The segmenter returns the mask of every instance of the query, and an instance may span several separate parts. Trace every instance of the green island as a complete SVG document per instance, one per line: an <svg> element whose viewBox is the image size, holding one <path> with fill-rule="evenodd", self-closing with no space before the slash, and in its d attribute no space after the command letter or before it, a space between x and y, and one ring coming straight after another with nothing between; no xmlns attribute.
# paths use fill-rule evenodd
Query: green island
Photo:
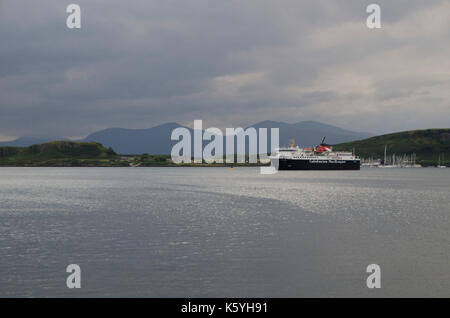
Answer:
<svg viewBox="0 0 450 318"><path fill-rule="evenodd" d="M32 167L34 166L53 167L136 167L141 166L146 167L185 166L206 167L259 166L263 164L241 163L233 164L221 163L190 163L176 164L172 162L170 155L151 155L147 154L133 155L122 155L118 154L111 148L106 148L101 143L91 142L55 141L24 147L0 147L0 166L25 166Z"/></svg>
<svg viewBox="0 0 450 318"><path fill-rule="evenodd" d="M90 142L55 141L46 143L34 145L27 147L0 147L0 166L128 166L128 163L120 160L120 156L117 155L112 148L105 148L100 143Z"/></svg>
<svg viewBox="0 0 450 318"><path fill-rule="evenodd" d="M102 144L95 142L54 141L25 147L0 147L0 166L28 166L83 167L154 167L185 166L208 167L257 166L264 165L260 163L215 163L211 164L205 163L192 163L176 164L172 162L170 155L152 155L148 154L128 155L117 154L112 148L106 148ZM450 129L426 129L387 134L356 141L333 145L334 150L344 150L348 151L354 149L355 153L362 158L383 158L385 149L389 155L415 154L418 163L424 166L430 166L437 165L439 160L442 165L450 165Z"/></svg>

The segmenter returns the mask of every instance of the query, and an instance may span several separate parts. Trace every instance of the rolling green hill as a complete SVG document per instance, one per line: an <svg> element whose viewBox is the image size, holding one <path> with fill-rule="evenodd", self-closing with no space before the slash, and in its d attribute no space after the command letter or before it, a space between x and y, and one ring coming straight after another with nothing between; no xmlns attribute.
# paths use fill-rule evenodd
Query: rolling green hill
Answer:
<svg viewBox="0 0 450 318"><path fill-rule="evenodd" d="M428 129L426 130L417 130L395 133L373 137L366 139L357 141L338 144L332 147L336 150L350 150L354 148L357 155L363 158L383 158L386 144L388 156L394 154L399 155L416 153L417 159L417 163L427 166L432 165L437 165L439 155L441 155L441 165L450 165L450 129ZM445 157L443 162L442 157Z"/></svg>
<svg viewBox="0 0 450 318"><path fill-rule="evenodd" d="M54 141L35 145L27 147L0 147L0 166L120 166L129 164L120 161L120 157L116 154L112 148L104 148L101 144L93 142Z"/></svg>

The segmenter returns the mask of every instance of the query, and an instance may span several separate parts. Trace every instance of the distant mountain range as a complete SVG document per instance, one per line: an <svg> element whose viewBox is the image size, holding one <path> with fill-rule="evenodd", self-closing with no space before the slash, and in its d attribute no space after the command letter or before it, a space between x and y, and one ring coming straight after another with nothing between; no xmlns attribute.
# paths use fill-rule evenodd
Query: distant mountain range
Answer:
<svg viewBox="0 0 450 318"><path fill-rule="evenodd" d="M344 129L334 126L314 121L303 121L291 124L282 122L278 122L267 120L255 124L251 127L258 128L279 128L280 136L280 146L288 146L293 138L295 140L295 144L304 147L310 147L318 145L323 137L326 137L325 143L332 144L342 143L348 141L352 141L359 140L374 136L374 134L363 132L357 132Z"/></svg>
<svg viewBox="0 0 450 318"><path fill-rule="evenodd" d="M140 154L144 153L153 154L170 154L172 147L177 141L170 141L171 133L176 127L185 127L175 123L169 123L146 129L134 129L112 128L96 132L86 137L83 141L93 141L101 143L106 147L111 147L117 152L123 154ZM373 136L373 134L351 131L317 122L307 121L291 124L281 122L269 121L264 121L251 126L256 129L261 128L268 128L268 135L270 136L269 128L279 128L280 134L280 145L289 145L290 140L294 139L296 144L304 146L311 146L319 144L323 136L327 136L326 142L331 143L340 143L362 139ZM193 129L186 127L191 133L193 137ZM209 127L203 127L204 130Z"/></svg>
<svg viewBox="0 0 450 318"><path fill-rule="evenodd" d="M176 123L167 123L158 126L146 129L138 129L110 128L95 132L89 135L84 139L79 141L92 141L101 143L104 147L112 147L117 153L124 154L140 154L144 153L153 154L170 154L172 147L178 141L170 141L171 133L176 127L185 127ZM357 132L344 129L334 126L312 121L304 121L292 124L267 120L262 122L257 123L251 126L255 128L268 128L268 135L270 136L269 128L279 128L280 136L280 146L288 145L293 138L298 146L308 147L319 144L322 137L326 136L326 142L332 144L340 143L363 139L373 136L373 134L362 132ZM20 138L13 141L5 142L0 142L0 146L16 146L25 147L34 144L46 142L49 140L33 138ZM190 128L186 127L190 132L193 137L193 130ZM204 130L209 127L203 127Z"/></svg>
<svg viewBox="0 0 450 318"><path fill-rule="evenodd" d="M167 123L158 126L146 129L136 129L114 128L110 128L93 133L87 136L83 141L93 141L98 142L107 147L112 147L117 153L124 154L140 154L144 153L153 154L170 154L172 147L176 142L171 141L171 132L178 127L184 127L176 123Z"/></svg>

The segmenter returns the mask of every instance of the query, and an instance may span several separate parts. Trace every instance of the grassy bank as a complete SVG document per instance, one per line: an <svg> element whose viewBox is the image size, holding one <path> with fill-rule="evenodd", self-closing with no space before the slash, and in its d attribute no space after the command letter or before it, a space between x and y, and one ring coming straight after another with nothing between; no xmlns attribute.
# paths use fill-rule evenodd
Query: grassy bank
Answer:
<svg viewBox="0 0 450 318"><path fill-rule="evenodd" d="M386 145L388 155L394 154L399 155L416 153L417 163L424 165L424 166L437 165L439 156L441 156L441 164L450 165L450 129L428 129L426 130L416 130L389 134L374 137L362 140L334 145L334 150L348 150L355 149L355 153L361 157L366 158L383 158Z"/></svg>
<svg viewBox="0 0 450 318"><path fill-rule="evenodd" d="M120 160L120 156L115 153L113 149L103 147L100 143L90 142L55 141L26 147L0 147L0 166L127 166L128 163Z"/></svg>

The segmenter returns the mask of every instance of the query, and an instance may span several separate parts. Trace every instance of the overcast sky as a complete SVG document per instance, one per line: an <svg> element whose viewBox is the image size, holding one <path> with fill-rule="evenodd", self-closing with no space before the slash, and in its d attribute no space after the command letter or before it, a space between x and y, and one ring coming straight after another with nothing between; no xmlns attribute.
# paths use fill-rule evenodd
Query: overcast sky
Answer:
<svg viewBox="0 0 450 318"><path fill-rule="evenodd" d="M315 120L349 129L379 133L431 127L450 127L450 0L414 0L365 1L339 0L148 0L144 1L70 0L82 6L81 30L69 30L66 25L66 8L70 1L52 0L0 0L0 141L19 136L79 137L107 127L146 128L166 122L176 122L192 126L193 119L203 119L206 126L230 127L245 126L267 119L292 123L304 120ZM366 6L374 1L381 6L382 29L366 28Z"/></svg>

